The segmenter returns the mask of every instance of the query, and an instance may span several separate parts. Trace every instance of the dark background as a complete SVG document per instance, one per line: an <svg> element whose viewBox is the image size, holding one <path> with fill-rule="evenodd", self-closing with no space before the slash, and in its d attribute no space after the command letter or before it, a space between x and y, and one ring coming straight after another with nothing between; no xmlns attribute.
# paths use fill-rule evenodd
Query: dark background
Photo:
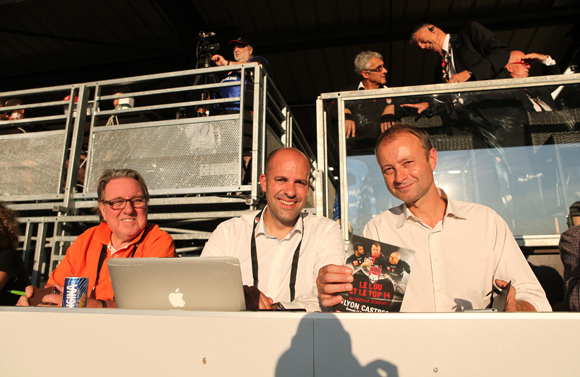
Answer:
<svg viewBox="0 0 580 377"><path fill-rule="evenodd" d="M255 0L251 1L227 0L198 1L192 0L0 0L0 92L126 77L194 68L196 63L195 53L198 33L213 31L217 34L213 41L221 43L223 56L233 59L226 43L242 35L252 41L255 54L268 58L274 72L274 79L311 143L315 144L315 99L320 93L333 92L358 81L353 72L353 59L361 50L374 50L383 54L388 71L388 86L395 87L433 83L433 68L438 56L424 53L408 43L409 33L419 23L432 22L446 32L453 33L472 20L482 23L513 49L549 54L557 61L563 71L572 63L576 63L580 42L580 0L412 0L404 1L306 0L284 1Z"/></svg>

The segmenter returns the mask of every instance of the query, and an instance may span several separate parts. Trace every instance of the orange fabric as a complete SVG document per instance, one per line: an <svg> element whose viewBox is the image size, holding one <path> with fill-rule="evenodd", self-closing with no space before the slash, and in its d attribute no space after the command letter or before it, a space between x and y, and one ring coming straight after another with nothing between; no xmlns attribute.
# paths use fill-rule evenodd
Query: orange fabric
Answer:
<svg viewBox="0 0 580 377"><path fill-rule="evenodd" d="M89 229L79 236L67 251L66 255L58 266L52 273L47 283L47 287L56 284L64 285L66 276L89 277L89 296L94 286L97 273L98 263L103 244L108 246L111 234L111 230L106 223L101 221L100 225ZM166 232L161 230L157 225L148 223L145 230L146 234L134 254L133 258L152 257L177 257L172 237ZM114 299L114 294L110 278L107 262L112 255L107 249L107 257L103 263L95 293L95 299L108 300ZM143 232L131 242L130 246L116 253L113 257L122 258L129 257L134 249L134 244L141 239Z"/></svg>

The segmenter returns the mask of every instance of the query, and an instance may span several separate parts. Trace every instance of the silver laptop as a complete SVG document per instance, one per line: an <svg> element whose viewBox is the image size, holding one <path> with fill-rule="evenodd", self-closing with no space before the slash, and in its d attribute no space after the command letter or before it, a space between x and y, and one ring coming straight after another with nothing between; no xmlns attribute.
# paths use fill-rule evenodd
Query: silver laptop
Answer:
<svg viewBox="0 0 580 377"><path fill-rule="evenodd" d="M183 258L112 258L107 261L117 306L123 309L138 309L161 310L165 309L199 311L223 311L234 312L246 309L239 260L232 257L187 257Z"/></svg>

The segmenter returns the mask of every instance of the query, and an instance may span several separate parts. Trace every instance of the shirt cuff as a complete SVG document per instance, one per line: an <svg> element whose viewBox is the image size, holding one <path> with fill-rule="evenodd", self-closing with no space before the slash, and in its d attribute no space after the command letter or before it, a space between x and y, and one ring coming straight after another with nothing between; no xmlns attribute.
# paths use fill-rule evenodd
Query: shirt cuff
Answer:
<svg viewBox="0 0 580 377"><path fill-rule="evenodd" d="M552 66L556 64L556 62L555 60L551 58L552 57L548 55L546 60L543 62L541 63L547 66Z"/></svg>

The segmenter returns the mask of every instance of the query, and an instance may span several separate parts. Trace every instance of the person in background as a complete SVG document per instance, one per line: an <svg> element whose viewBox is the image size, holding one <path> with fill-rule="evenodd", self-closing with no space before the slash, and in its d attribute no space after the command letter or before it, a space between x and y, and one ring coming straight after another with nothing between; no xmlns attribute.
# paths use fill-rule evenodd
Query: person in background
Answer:
<svg viewBox="0 0 580 377"><path fill-rule="evenodd" d="M528 77L532 62L537 62L541 63L543 75L555 75L561 73L555 61L550 56L536 53L526 54L521 51L515 50L510 53L510 61L505 67L504 72L497 78L524 78ZM532 112L553 111L559 109L551 94L552 89L548 87L533 87L516 91L515 94L520 101L527 112Z"/></svg>
<svg viewBox="0 0 580 377"><path fill-rule="evenodd" d="M565 300L570 310L575 311L580 311L580 201L573 204L570 208L568 219L568 223L569 229L562 233L559 244L560 255L564 266L564 288Z"/></svg>
<svg viewBox="0 0 580 377"><path fill-rule="evenodd" d="M510 51L507 45L497 39L493 32L476 22L471 22L456 34L448 34L434 25L426 23L418 25L413 32L410 39L411 43L417 45L420 49L441 55L439 62L435 70L435 82L456 83L477 80L493 79L500 73L508 62L510 57Z"/></svg>
<svg viewBox="0 0 580 377"><path fill-rule="evenodd" d="M132 102L133 98L129 98L125 97L127 98L118 98L113 100L113 103L115 110L119 110L133 107ZM118 86L120 87L113 88L111 92L112 92L112 95L118 95L127 94L131 92L130 88L127 86Z"/></svg>
<svg viewBox="0 0 580 377"><path fill-rule="evenodd" d="M382 98L377 100L345 101L345 120L346 138L353 141L370 142L373 146L380 133L385 131L388 127L393 126L395 119L402 117L401 106L414 109L403 115L415 115L424 111L430 106L427 102L412 104L399 104L397 99ZM387 89L386 69L382 55L373 51L363 51L356 56L354 63L356 75L360 78L359 84L345 87L340 91Z"/></svg>
<svg viewBox="0 0 580 377"><path fill-rule="evenodd" d="M371 153L380 134L393 125L403 116L416 116L420 114L431 116L433 111L427 111L430 106L428 102L412 103L403 103L400 98L379 98L375 99L352 101L345 101L345 129L347 154L350 155ZM340 91L368 90L383 89L387 88L387 70L384 64L383 56L379 52L369 51L363 51L356 55L354 62L355 73L361 80L358 84L345 87ZM341 224L341 217L340 188L337 188L334 207L334 220ZM328 109L332 117L337 117L337 104L333 101ZM349 164L347 168L350 174L352 168ZM353 227L347 222L349 229Z"/></svg>
<svg viewBox="0 0 580 377"><path fill-rule="evenodd" d="M9 305L14 306L20 297L8 292L11 290L23 291L26 287L30 285L30 281L20 253L16 251L18 243L19 224L16 217L16 213L4 204L0 202L0 305Z"/></svg>
<svg viewBox="0 0 580 377"><path fill-rule="evenodd" d="M476 22L471 22L455 34L448 34L436 26L428 23L418 25L411 35L410 42L425 51L440 54L439 63L435 66L434 77L436 83L459 83L469 81L476 81L499 78L510 57L509 47L495 37L493 32ZM496 95L459 93L447 94L436 110L441 116L448 134L455 136L473 136L473 145L474 149L485 148L499 148L512 145L504 134L514 132L519 136L516 145L520 145L523 134L517 124L517 115L511 114L508 108L509 122L505 126L497 120L505 111L496 111L495 106L488 112L486 102Z"/></svg>
<svg viewBox="0 0 580 377"><path fill-rule="evenodd" d="M0 100L0 121L7 120L8 120L9 116L6 112L1 110L2 107L4 107L4 101L1 97Z"/></svg>
<svg viewBox="0 0 580 377"><path fill-rule="evenodd" d="M24 114L25 110L23 109L15 109L6 113L8 120L14 120L25 119ZM18 99L9 99L11 100L7 100L4 104L4 108L5 107L19 106L22 105L22 101Z"/></svg>
<svg viewBox="0 0 580 377"><path fill-rule="evenodd" d="M263 56L254 56L254 50L249 40L242 37L229 41L229 46L232 50L235 61L227 60L222 56L217 53L211 58L217 66L232 66L232 70L228 72L222 83L241 81L241 70L235 68L236 65L252 62L254 62L264 67L270 77L273 77L273 73L269 63ZM243 184L248 184L250 178L253 122L253 115L258 110L254 108L254 93L253 70L249 70L244 83L244 102L242 136L243 170ZM221 98L241 97L241 87L238 86L220 88L219 94ZM221 112L227 114L236 114L240 112L240 102L228 102L223 105Z"/></svg>

